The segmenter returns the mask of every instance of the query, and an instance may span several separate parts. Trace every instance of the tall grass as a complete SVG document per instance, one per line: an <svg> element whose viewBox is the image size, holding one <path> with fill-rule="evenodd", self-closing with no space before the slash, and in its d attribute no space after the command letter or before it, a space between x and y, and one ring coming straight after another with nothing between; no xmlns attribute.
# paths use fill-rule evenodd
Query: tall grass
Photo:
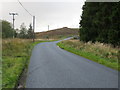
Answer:
<svg viewBox="0 0 120 90"><path fill-rule="evenodd" d="M97 42L93 43L91 42L85 43L81 41L75 40L67 40L69 41L65 41L58 43L59 46L64 49L79 55L94 61L99 63L105 65L114 69L118 69L119 65L118 64L118 60L120 60L120 48L115 47L117 48L115 48L111 45L110 44L106 44Z"/></svg>
<svg viewBox="0 0 120 90"><path fill-rule="evenodd" d="M2 89L2 39L0 37L0 90Z"/></svg>
<svg viewBox="0 0 120 90"><path fill-rule="evenodd" d="M28 63L31 50L31 42L29 40L15 39L5 39L7 40L3 40L2 43L2 77L3 75L2 80L2 87L5 88L14 88L17 82L22 71L26 66Z"/></svg>
<svg viewBox="0 0 120 90"><path fill-rule="evenodd" d="M17 84L21 74L22 73L24 69L28 67L29 61L31 54L32 48L37 44L43 42L48 42L48 40L44 41L45 40L35 40L35 41L33 44L32 40L24 39L5 39L3 40L2 41L2 77L3 75L2 80L2 88L15 88L16 83Z"/></svg>

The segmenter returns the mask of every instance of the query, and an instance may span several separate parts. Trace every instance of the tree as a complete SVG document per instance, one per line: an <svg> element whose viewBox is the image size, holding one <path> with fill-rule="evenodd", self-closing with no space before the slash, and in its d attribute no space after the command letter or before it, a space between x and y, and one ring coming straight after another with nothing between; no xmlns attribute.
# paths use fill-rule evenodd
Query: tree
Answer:
<svg viewBox="0 0 120 90"><path fill-rule="evenodd" d="M12 38L13 36L13 31L11 23L5 20L2 20L2 38Z"/></svg>
<svg viewBox="0 0 120 90"><path fill-rule="evenodd" d="M29 28L27 33L28 35L27 34L28 38L29 39L33 38L33 34L32 25L30 23Z"/></svg>
<svg viewBox="0 0 120 90"><path fill-rule="evenodd" d="M15 30L14 34L16 38L19 38L19 32L20 30L19 29L15 29Z"/></svg>
<svg viewBox="0 0 120 90"><path fill-rule="evenodd" d="M94 3L89 3L87 1L83 7L83 13L81 17L82 19L80 22L80 28L81 26L80 33L80 38L81 40L86 42L91 41L95 41L95 38L97 35L96 29L95 29L93 24L95 15L94 13L96 13L98 9L98 5L99 3L98 2Z"/></svg>
<svg viewBox="0 0 120 90"><path fill-rule="evenodd" d="M24 23L22 23L20 27L19 39L20 38L27 38L27 31L26 27Z"/></svg>
<svg viewBox="0 0 120 90"><path fill-rule="evenodd" d="M86 2L84 6L83 7L83 12L81 18L82 20L80 22L80 40L84 41L85 42L91 41L93 42L98 41L100 42L113 44L114 46L119 45L120 45L120 19L119 21L120 15L120 2L95 2L97 3L90 2Z"/></svg>

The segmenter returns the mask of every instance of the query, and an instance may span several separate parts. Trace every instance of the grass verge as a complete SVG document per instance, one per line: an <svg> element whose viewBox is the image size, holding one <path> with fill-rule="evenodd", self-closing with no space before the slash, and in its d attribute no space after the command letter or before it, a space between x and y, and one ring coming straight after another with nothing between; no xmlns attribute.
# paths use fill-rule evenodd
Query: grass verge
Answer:
<svg viewBox="0 0 120 90"><path fill-rule="evenodd" d="M87 42L89 43L84 43L77 40L69 40L67 41L63 41L58 43L57 45L61 48L73 53L86 58L90 60L94 61L100 64L104 65L113 69L118 70L120 71L120 68L118 64L118 60L120 59L120 49L118 48L114 48L110 45L105 44L97 42L95 43Z"/></svg>
<svg viewBox="0 0 120 90"><path fill-rule="evenodd" d="M15 88L16 85L20 76L23 71L23 69L28 67L29 61L31 54L32 48L37 44L43 42L47 42L45 41L37 41L33 43L29 40L17 39L5 39L7 40L3 40L2 43L2 88Z"/></svg>

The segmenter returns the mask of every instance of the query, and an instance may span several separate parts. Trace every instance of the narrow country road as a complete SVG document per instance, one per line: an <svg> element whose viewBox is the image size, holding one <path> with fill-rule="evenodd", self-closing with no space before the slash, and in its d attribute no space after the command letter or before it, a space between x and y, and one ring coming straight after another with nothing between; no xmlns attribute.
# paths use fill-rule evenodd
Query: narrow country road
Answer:
<svg viewBox="0 0 120 90"><path fill-rule="evenodd" d="M57 41L53 42L46 42L38 44L34 47L30 61L28 72L28 74L26 84L26 88L118 88L118 72L116 71L94 62L84 58L71 53L59 48L56 44L56 43L60 41Z"/></svg>

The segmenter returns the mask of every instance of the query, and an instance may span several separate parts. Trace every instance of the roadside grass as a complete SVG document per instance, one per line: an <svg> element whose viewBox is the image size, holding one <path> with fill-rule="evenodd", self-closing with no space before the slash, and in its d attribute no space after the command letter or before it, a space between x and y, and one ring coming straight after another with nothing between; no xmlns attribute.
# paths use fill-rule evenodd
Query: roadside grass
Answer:
<svg viewBox="0 0 120 90"><path fill-rule="evenodd" d="M102 64L113 69L118 70L120 71L120 66L117 64L119 64L118 60L120 60L120 48L116 48L112 47L112 45L100 43L99 42L93 43L91 42L85 43L78 40L66 40L68 41L63 41L56 44L60 47L61 47L61 48L73 53L86 58L90 60L94 61L100 64Z"/></svg>
<svg viewBox="0 0 120 90"><path fill-rule="evenodd" d="M0 90L2 89L2 60L0 55Z"/></svg>
<svg viewBox="0 0 120 90"><path fill-rule="evenodd" d="M0 37L0 90L2 89L2 39Z"/></svg>
<svg viewBox="0 0 120 90"><path fill-rule="evenodd" d="M18 81L23 70L28 67L29 61L31 54L32 48L37 44L43 42L47 42L45 41L37 41L33 43L31 40L19 39L4 39L6 40L2 40L2 88L15 88L16 85Z"/></svg>

